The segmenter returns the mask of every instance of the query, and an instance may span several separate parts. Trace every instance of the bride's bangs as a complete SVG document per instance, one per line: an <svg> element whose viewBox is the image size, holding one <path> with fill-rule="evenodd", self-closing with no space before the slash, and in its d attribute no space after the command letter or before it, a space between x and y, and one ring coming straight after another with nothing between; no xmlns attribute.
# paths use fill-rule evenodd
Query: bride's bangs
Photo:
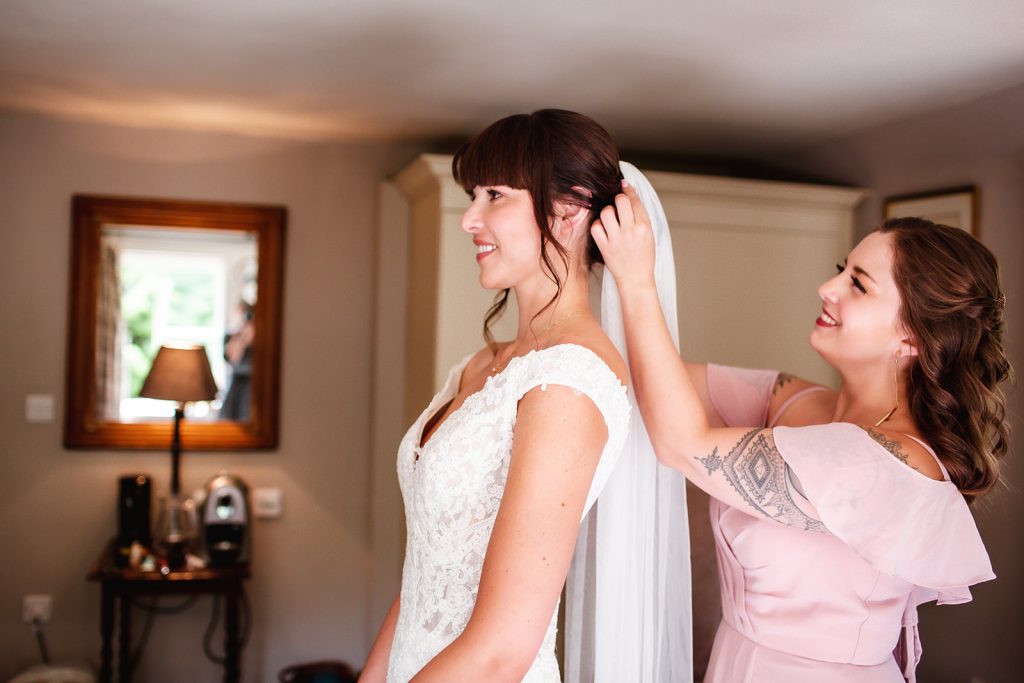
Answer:
<svg viewBox="0 0 1024 683"><path fill-rule="evenodd" d="M464 144L455 154L452 163L453 178L470 194L475 187L502 185L517 189L533 190L536 185L535 174L539 166L538 162L543 154L543 145L539 145L537 138L540 131L533 125L528 115L514 115L498 121Z"/></svg>

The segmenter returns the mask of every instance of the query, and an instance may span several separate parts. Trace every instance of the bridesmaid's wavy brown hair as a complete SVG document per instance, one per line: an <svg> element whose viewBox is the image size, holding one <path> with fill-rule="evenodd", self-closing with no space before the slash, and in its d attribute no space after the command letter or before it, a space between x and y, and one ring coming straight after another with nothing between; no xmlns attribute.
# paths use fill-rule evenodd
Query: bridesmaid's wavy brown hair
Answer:
<svg viewBox="0 0 1024 683"><path fill-rule="evenodd" d="M470 195L476 186L502 185L529 191L533 202L535 218L540 233L542 267L558 290L542 311L554 304L561 292L562 284L548 253L549 244L568 269L568 255L551 230L555 202L574 204L589 209L592 222L604 207L613 204L614 197L622 190L618 148L606 130L590 118L574 112L556 109L542 109L529 114L518 114L501 119L461 146L454 156L452 166L453 177ZM484 318L483 335L492 352L497 349L489 326L502 314L507 303L509 290L502 289ZM588 232L587 264L604 263L599 250Z"/></svg>
<svg viewBox="0 0 1024 683"><path fill-rule="evenodd" d="M999 385L1011 376L1011 367L1003 348L1005 297L1001 289L997 259L986 247L965 231L918 218L888 219L879 230L892 237L893 275L902 297L901 320L917 345L918 356L909 373L908 391L911 413L923 436L935 449L953 481L969 502L992 489L999 481L1000 461L1007 453L1009 428L1006 422L1005 399Z"/></svg>

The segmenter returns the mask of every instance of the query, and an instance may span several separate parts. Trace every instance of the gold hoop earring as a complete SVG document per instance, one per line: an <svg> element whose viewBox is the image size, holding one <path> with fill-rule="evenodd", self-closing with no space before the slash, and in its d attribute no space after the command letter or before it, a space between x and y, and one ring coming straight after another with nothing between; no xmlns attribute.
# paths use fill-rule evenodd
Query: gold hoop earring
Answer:
<svg viewBox="0 0 1024 683"><path fill-rule="evenodd" d="M879 420L874 425L874 427L878 427L889 419L899 407L898 372L898 367L900 355L896 354L894 358L894 372L893 376L894 382L895 399L896 401L894 407Z"/></svg>

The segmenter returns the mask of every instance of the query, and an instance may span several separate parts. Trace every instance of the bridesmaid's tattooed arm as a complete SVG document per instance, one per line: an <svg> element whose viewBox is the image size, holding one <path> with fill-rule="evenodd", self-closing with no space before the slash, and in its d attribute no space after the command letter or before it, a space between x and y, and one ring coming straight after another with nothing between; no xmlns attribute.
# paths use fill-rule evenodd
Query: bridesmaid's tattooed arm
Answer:
<svg viewBox="0 0 1024 683"><path fill-rule="evenodd" d="M706 457L694 457L702 465L708 476L712 477L719 472L749 507L782 524L810 531L823 532L827 531L822 522L807 515L795 502L792 495L793 490L800 491L799 481L776 449L771 429L754 429L743 436L727 455L722 458L716 446Z"/></svg>

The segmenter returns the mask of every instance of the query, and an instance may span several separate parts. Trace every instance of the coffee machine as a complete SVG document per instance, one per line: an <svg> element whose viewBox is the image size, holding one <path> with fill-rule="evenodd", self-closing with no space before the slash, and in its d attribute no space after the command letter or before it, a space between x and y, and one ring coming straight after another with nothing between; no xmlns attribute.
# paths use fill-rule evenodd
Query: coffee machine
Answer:
<svg viewBox="0 0 1024 683"><path fill-rule="evenodd" d="M201 538L205 556L210 566L228 566L248 563L251 553L251 516L248 487L239 477L221 473L210 480L204 487L204 497L200 512Z"/></svg>

